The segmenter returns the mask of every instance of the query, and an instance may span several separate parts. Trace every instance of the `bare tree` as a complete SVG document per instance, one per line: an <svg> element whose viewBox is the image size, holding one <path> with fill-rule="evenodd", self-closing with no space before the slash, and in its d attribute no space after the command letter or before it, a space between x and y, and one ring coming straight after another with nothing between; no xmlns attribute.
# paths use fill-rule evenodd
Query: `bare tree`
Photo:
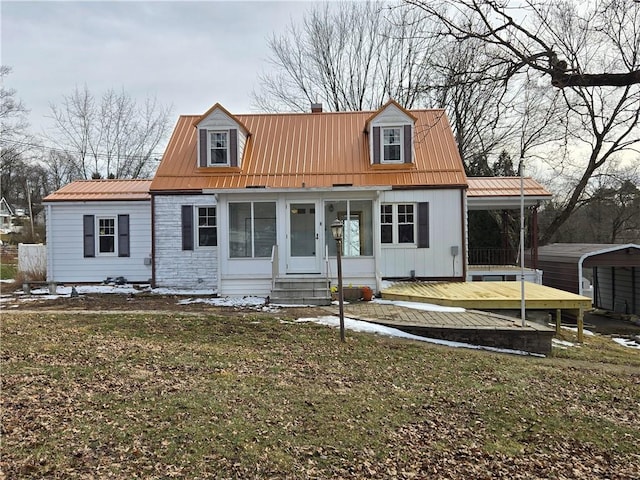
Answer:
<svg viewBox="0 0 640 480"><path fill-rule="evenodd" d="M50 138L61 149L75 157L75 169L85 178L139 178L151 175L155 169L153 152L166 135L169 127L170 108L161 106L154 98L147 98L141 106L124 91L107 90L98 102L86 85L83 89L76 88L71 95L64 96L60 105L51 104L51 117L54 121L54 131Z"/></svg>
<svg viewBox="0 0 640 480"><path fill-rule="evenodd" d="M458 0L451 2L431 2L416 0L405 0L406 4L413 5L430 17L438 19L440 27L433 35L465 42L481 41L492 48L492 64L482 80L513 84L526 73L535 80L535 74L550 77L553 85L560 88L560 95L549 119L563 135L563 139L555 145L562 150L562 155L547 155L546 163L554 169L555 176L571 174L574 178L572 187L562 199L562 208L557 209L541 238L542 243L549 242L579 204L590 178L620 152L637 149L640 136L638 125L640 110L639 71L640 63L640 2L625 2L617 0L581 3L568 1L546 2L526 1L522 2ZM595 69L603 69L604 73L593 73Z"/></svg>
<svg viewBox="0 0 640 480"><path fill-rule="evenodd" d="M479 39L496 47L495 65L500 67L502 79L507 80L525 69L532 69L550 77L552 85L559 88L607 86L622 87L640 83L639 35L640 3L621 0L608 0L597 2L581 2L579 8L571 1L534 1L457 0L444 2L421 0L404 0L407 4L415 6L441 22L441 33L460 40ZM594 73L593 68L604 68L603 72Z"/></svg>
<svg viewBox="0 0 640 480"><path fill-rule="evenodd" d="M434 48L435 41L420 34L423 27L420 20L408 9L390 9L381 2L343 2L335 4L322 4L311 10L301 26L292 23L285 35L272 37L269 43L272 54L270 61L276 72L260 76L260 91L253 94L255 105L264 110L277 111L281 110L308 111L310 103L323 102L330 111L342 111L376 109L391 97L407 108L418 106L426 93L419 87L428 82L430 71L426 58Z"/></svg>

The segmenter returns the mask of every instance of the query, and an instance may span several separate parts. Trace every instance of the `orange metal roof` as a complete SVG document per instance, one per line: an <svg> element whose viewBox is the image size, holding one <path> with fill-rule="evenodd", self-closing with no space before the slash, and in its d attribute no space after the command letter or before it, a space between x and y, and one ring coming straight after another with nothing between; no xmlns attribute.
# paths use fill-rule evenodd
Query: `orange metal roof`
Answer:
<svg viewBox="0 0 640 480"><path fill-rule="evenodd" d="M43 202L73 201L146 200L150 199L149 191L151 184L151 180L137 180L109 179L107 180L82 180L73 182L65 186L44 198Z"/></svg>
<svg viewBox="0 0 640 480"><path fill-rule="evenodd" d="M410 112L416 119L414 164L398 165L370 165L368 135L364 132L367 122L374 112L342 112L283 114L254 114L233 116L251 133L246 144L241 167L197 167L197 130L193 125L202 119L201 115L180 117L168 145L162 161L151 184L151 191L198 191L202 189L229 189L261 186L271 188L296 188L331 187L335 185L370 186L394 186L409 187L426 186L465 187L467 183L466 175L446 116L442 110L419 110Z"/></svg>
<svg viewBox="0 0 640 480"><path fill-rule="evenodd" d="M468 187L467 194L468 197L510 197L520 196L520 177L467 177ZM524 177L524 196L549 197L553 195L531 177Z"/></svg>

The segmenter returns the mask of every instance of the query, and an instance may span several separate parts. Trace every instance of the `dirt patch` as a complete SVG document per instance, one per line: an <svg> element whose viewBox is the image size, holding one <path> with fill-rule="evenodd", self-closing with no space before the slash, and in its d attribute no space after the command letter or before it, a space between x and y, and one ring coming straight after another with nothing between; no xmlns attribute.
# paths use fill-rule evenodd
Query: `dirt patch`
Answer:
<svg viewBox="0 0 640 480"><path fill-rule="evenodd" d="M213 315L234 315L240 312L267 312L278 318L287 319L322 315L326 315L327 311L318 307L295 307L281 308L265 305L256 305L218 306L205 303L211 296L160 295L151 293L142 292L134 294L111 294L99 293L83 294L77 297L61 296L52 299L47 295L32 295L28 296L16 295L2 303L3 311L95 311L151 311L197 313L209 313ZM188 299L194 300L201 299L201 302L187 303L180 303Z"/></svg>

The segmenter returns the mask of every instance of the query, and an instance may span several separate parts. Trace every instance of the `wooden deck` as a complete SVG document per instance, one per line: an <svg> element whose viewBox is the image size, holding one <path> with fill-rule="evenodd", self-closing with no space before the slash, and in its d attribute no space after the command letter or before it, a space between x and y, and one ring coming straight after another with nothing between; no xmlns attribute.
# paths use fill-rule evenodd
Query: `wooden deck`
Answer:
<svg viewBox="0 0 640 480"><path fill-rule="evenodd" d="M463 307L467 309L488 310L519 310L521 306L521 282L439 282L435 283L419 282L401 282L381 291L383 298L391 300L400 300L429 303L438 305ZM525 308L533 310L547 310L556 312L556 322L559 326L561 310L568 311L578 318L578 336L581 341L583 312L592 308L592 302L590 298L582 296L534 283L525 282Z"/></svg>
<svg viewBox="0 0 640 480"><path fill-rule="evenodd" d="M521 282L457 282L435 283L409 282L405 283L397 283L381 292L384 299L397 300L417 301L446 306L455 306L470 309L490 310L499 309L518 310L521 304ZM537 284L525 282L525 304L527 309L561 310L586 310L591 308L592 303L590 298Z"/></svg>
<svg viewBox="0 0 640 480"><path fill-rule="evenodd" d="M524 351L546 355L551 352L551 340L554 334L554 330L534 322L528 322L523 326L520 319L480 311L450 312L428 311L376 301L372 302L354 302L343 305L346 316L399 329L406 332L421 336L478 345ZM336 305L325 308L334 315L339 314Z"/></svg>

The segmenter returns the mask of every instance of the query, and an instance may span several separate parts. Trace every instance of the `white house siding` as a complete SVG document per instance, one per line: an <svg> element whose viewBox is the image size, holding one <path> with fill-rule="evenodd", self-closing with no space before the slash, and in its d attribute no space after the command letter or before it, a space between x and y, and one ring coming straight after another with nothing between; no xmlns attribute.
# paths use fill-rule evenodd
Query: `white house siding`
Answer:
<svg viewBox="0 0 640 480"><path fill-rule="evenodd" d="M149 201L117 202L69 202L51 203L47 205L47 280L63 283L101 282L110 277L123 277L132 282L149 282L151 278L151 265L144 262L151 256L151 214ZM121 257L110 255L101 255L97 253L95 257L85 258L83 250L83 215L112 216L129 214L130 242L130 257Z"/></svg>
<svg viewBox="0 0 640 480"><path fill-rule="evenodd" d="M195 241L193 250L182 251L181 220L181 209L182 205L203 206L216 206L216 200L214 195L154 195L154 229L155 247L154 251L155 275L155 286L163 287L192 288L218 290L218 247L210 247L200 248ZM216 211L217 228L221 226L219 207ZM218 230L219 243L221 237Z"/></svg>
<svg viewBox="0 0 640 480"><path fill-rule="evenodd" d="M463 195L459 189L431 189L429 190L395 190L383 192L379 200L380 203L410 203L429 202L429 248L419 248L415 245L390 244L380 244L381 254L379 265L379 273L384 278L409 278L413 270L415 277L433 278L452 277L461 277L463 273L464 255L463 240L465 236L463 229ZM459 253L454 257L451 251L451 247L457 247Z"/></svg>

